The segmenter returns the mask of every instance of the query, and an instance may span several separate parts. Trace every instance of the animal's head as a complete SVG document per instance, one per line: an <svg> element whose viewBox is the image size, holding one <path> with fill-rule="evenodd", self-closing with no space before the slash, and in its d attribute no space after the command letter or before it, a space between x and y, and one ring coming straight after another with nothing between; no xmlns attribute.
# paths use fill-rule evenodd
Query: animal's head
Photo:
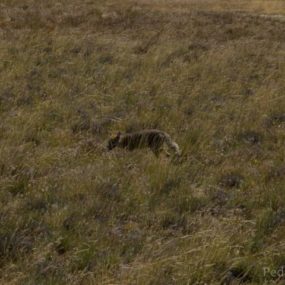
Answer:
<svg viewBox="0 0 285 285"><path fill-rule="evenodd" d="M116 136L116 137L109 139L108 144L107 146L108 150L111 150L117 146L120 140L121 133L119 131Z"/></svg>

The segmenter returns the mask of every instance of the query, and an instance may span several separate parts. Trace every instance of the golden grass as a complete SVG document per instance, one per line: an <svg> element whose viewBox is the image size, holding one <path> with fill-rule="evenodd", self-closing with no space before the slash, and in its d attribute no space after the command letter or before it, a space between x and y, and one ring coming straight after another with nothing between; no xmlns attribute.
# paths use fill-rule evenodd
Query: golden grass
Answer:
<svg viewBox="0 0 285 285"><path fill-rule="evenodd" d="M213 11L218 12L227 11L236 12L234 11L254 13L279 14L285 15L285 2L282 0L255 0L237 0L239 1L231 0L222 0L218 1L214 0L153 0L129 0L129 3L136 3L140 5L144 5L149 6L153 9L163 10L180 11L180 12L189 10L191 11L196 10Z"/></svg>
<svg viewBox="0 0 285 285"><path fill-rule="evenodd" d="M35 1L1 1L0 12L0 233L0 284L222 284L240 284L282 284L282 277L264 271L265 267L275 271L285 266L284 244L285 110L285 29L283 20L275 17L264 18L258 14L284 14L284 1L108 1ZM184 154L179 162L165 157L157 158L147 150L128 152L117 150L108 153L105 148L106 139L118 131L135 131L144 128L157 128L167 131L182 148Z"/></svg>

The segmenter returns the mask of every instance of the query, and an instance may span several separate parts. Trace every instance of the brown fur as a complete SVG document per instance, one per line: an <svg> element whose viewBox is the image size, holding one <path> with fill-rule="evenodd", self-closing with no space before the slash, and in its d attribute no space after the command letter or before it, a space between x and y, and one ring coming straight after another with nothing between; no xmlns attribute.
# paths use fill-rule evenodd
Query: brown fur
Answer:
<svg viewBox="0 0 285 285"><path fill-rule="evenodd" d="M146 148L150 148L157 157L158 157L162 149L164 142L168 147L170 149L177 154L175 155L180 155L181 153L179 147L176 142L173 141L168 134L160 130L152 129L148 130L144 130L136 132L130 133L121 134L120 132L113 138L109 139L108 144L108 150L111 150L116 147L123 148L131 151L135 149Z"/></svg>

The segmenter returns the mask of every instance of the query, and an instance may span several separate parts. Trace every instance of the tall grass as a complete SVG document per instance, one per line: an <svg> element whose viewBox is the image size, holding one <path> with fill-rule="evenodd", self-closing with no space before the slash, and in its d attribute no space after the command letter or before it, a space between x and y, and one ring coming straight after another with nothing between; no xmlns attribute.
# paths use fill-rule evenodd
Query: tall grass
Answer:
<svg viewBox="0 0 285 285"><path fill-rule="evenodd" d="M281 284L284 277L273 274L284 267L284 194L285 92L284 23L281 18L263 17L258 14L284 14L284 6L282 1L96 1L1 1L0 12L0 213L0 284L237 284L241 282L252 284ZM144 128L157 128L168 132L181 147L183 154L180 160L172 160L162 155L158 160L148 149L129 152L121 150L106 151L106 140L118 131L136 131Z"/></svg>

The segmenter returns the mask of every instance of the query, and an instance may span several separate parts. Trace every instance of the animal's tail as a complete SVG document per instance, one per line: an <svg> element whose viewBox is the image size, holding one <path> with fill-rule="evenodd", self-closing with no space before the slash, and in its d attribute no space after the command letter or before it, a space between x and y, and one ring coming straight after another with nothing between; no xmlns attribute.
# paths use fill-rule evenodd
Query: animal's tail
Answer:
<svg viewBox="0 0 285 285"><path fill-rule="evenodd" d="M171 139L171 138L167 133L163 134L165 135L165 142L170 149L176 153L176 155L180 156L181 155L181 151L177 143Z"/></svg>

